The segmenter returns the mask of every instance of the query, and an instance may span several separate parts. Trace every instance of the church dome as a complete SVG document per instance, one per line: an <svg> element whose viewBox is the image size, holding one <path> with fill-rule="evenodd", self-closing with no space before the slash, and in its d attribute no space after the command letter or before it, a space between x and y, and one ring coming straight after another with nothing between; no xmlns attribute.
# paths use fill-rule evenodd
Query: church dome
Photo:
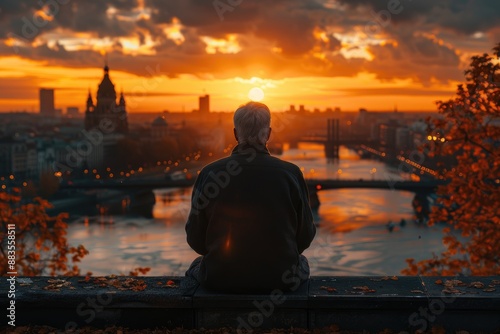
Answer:
<svg viewBox="0 0 500 334"><path fill-rule="evenodd" d="M153 121L152 126L155 127L167 127L167 123L164 117L158 117Z"/></svg>
<svg viewBox="0 0 500 334"><path fill-rule="evenodd" d="M99 86L97 94L98 97L102 97L116 99L116 92L113 84L109 77L109 67L106 65L104 69L104 76L102 81Z"/></svg>

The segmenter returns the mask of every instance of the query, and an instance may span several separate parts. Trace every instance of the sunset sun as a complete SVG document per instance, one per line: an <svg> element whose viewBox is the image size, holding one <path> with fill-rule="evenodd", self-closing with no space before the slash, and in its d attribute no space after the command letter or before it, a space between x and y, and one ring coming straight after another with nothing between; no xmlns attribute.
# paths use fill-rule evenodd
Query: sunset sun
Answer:
<svg viewBox="0 0 500 334"><path fill-rule="evenodd" d="M264 92L261 88L255 87L249 91L248 96L252 101L257 101L255 102L262 101L264 97Z"/></svg>

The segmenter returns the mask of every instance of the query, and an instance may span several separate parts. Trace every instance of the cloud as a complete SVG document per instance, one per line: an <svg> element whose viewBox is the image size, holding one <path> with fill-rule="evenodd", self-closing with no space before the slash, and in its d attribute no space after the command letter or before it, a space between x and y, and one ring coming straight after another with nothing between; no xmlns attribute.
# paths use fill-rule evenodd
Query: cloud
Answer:
<svg viewBox="0 0 500 334"><path fill-rule="evenodd" d="M135 0L54 0L31 1L27 0L4 0L0 6L0 38L6 38L13 35L30 41L42 34L58 28L65 28L77 32L92 32L101 37L106 36L129 36L135 29L133 23L118 19L120 15L125 16L130 15L132 10L137 7L139 1ZM107 12L110 8L117 8L112 15Z"/></svg>
<svg viewBox="0 0 500 334"><path fill-rule="evenodd" d="M431 28L447 28L461 34L472 34L479 31L485 32L498 27L500 14L500 2L488 0L420 0L416 1L408 0L339 0L339 2L344 4L352 9L362 12L369 21L373 20L383 22L389 21L396 24L410 24L418 22Z"/></svg>
<svg viewBox="0 0 500 334"><path fill-rule="evenodd" d="M460 60L456 50L446 45L431 35L424 35L408 32L395 36L395 42L386 44L372 46L368 49L373 56L373 61L365 63L365 68L368 72L376 74L379 79L386 80L391 80L395 78L405 79L410 78L418 82L422 82L427 85L432 81L436 81L445 82L453 80L460 80L464 77L459 70Z"/></svg>
<svg viewBox="0 0 500 334"><path fill-rule="evenodd" d="M315 43L313 32L315 27L315 23L312 19L305 15L292 14L286 13L273 13L272 15L266 14L266 16L256 28L255 35L276 43L276 46L280 48L285 55L298 55L306 53L312 49Z"/></svg>
<svg viewBox="0 0 500 334"><path fill-rule="evenodd" d="M487 0L399 0L399 6L394 7L389 17L383 15L395 0L324 0L262 0L244 1L223 13L223 20L210 0L43 0L39 2L24 0L3 0L0 5L0 55L17 55L51 64L81 68L100 66L103 58L96 42L101 42L108 53L112 68L144 76L150 75L146 69L160 67L163 75L173 78L185 72L203 78L253 77L258 76L272 79L301 76L320 76L325 77L354 76L361 72L373 73L381 80L409 79L426 84L436 81L462 80L463 65L460 56L462 49L466 54L489 51L500 34L500 2ZM232 54L216 53L207 55L204 36L215 40L228 40L229 35L242 51ZM484 36L479 39L470 35L481 31ZM374 24L377 29L376 34L366 30ZM61 3L50 11L49 3ZM371 54L371 59L362 58L363 52ZM41 9L49 14L44 21ZM75 47L75 43L86 43Z"/></svg>

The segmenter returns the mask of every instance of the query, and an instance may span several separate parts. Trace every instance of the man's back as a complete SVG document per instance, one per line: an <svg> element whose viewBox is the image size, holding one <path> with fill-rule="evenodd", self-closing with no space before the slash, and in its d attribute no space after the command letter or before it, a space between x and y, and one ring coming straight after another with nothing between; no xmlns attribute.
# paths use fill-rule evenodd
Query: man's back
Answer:
<svg viewBox="0 0 500 334"><path fill-rule="evenodd" d="M309 206L307 189L301 172L297 166L271 156L264 146L238 145L233 151L232 155L206 166L199 175L193 191L193 204L186 228L188 244L203 257L199 273L199 281L207 287L217 290L232 292L265 292L277 288L286 290L296 283L300 262L299 255L310 245L315 233L311 211Z"/></svg>

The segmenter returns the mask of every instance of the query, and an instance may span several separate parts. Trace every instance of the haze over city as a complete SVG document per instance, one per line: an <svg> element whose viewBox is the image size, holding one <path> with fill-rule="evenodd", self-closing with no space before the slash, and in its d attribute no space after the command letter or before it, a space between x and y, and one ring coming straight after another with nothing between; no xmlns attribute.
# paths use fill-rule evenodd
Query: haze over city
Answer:
<svg viewBox="0 0 500 334"><path fill-rule="evenodd" d="M128 99L128 112L190 111L197 108L197 95L211 94L212 111L232 111L247 99L251 88L260 88L264 94L263 100L274 111L285 111L290 104L302 104L312 109L339 108L344 111L357 111L360 107L373 111L390 111L396 107L402 111L436 111L435 101L452 97L471 56L488 52L500 37L499 13L500 3L493 1L369 1L321 0L291 1L233 1L232 5L222 1L93 0L83 1L52 0L39 2L8 0L0 4L0 111L19 111L38 112L38 91L41 87L54 88L57 108L76 106L83 110L88 91L95 95L106 57L112 72L112 79Z"/></svg>

